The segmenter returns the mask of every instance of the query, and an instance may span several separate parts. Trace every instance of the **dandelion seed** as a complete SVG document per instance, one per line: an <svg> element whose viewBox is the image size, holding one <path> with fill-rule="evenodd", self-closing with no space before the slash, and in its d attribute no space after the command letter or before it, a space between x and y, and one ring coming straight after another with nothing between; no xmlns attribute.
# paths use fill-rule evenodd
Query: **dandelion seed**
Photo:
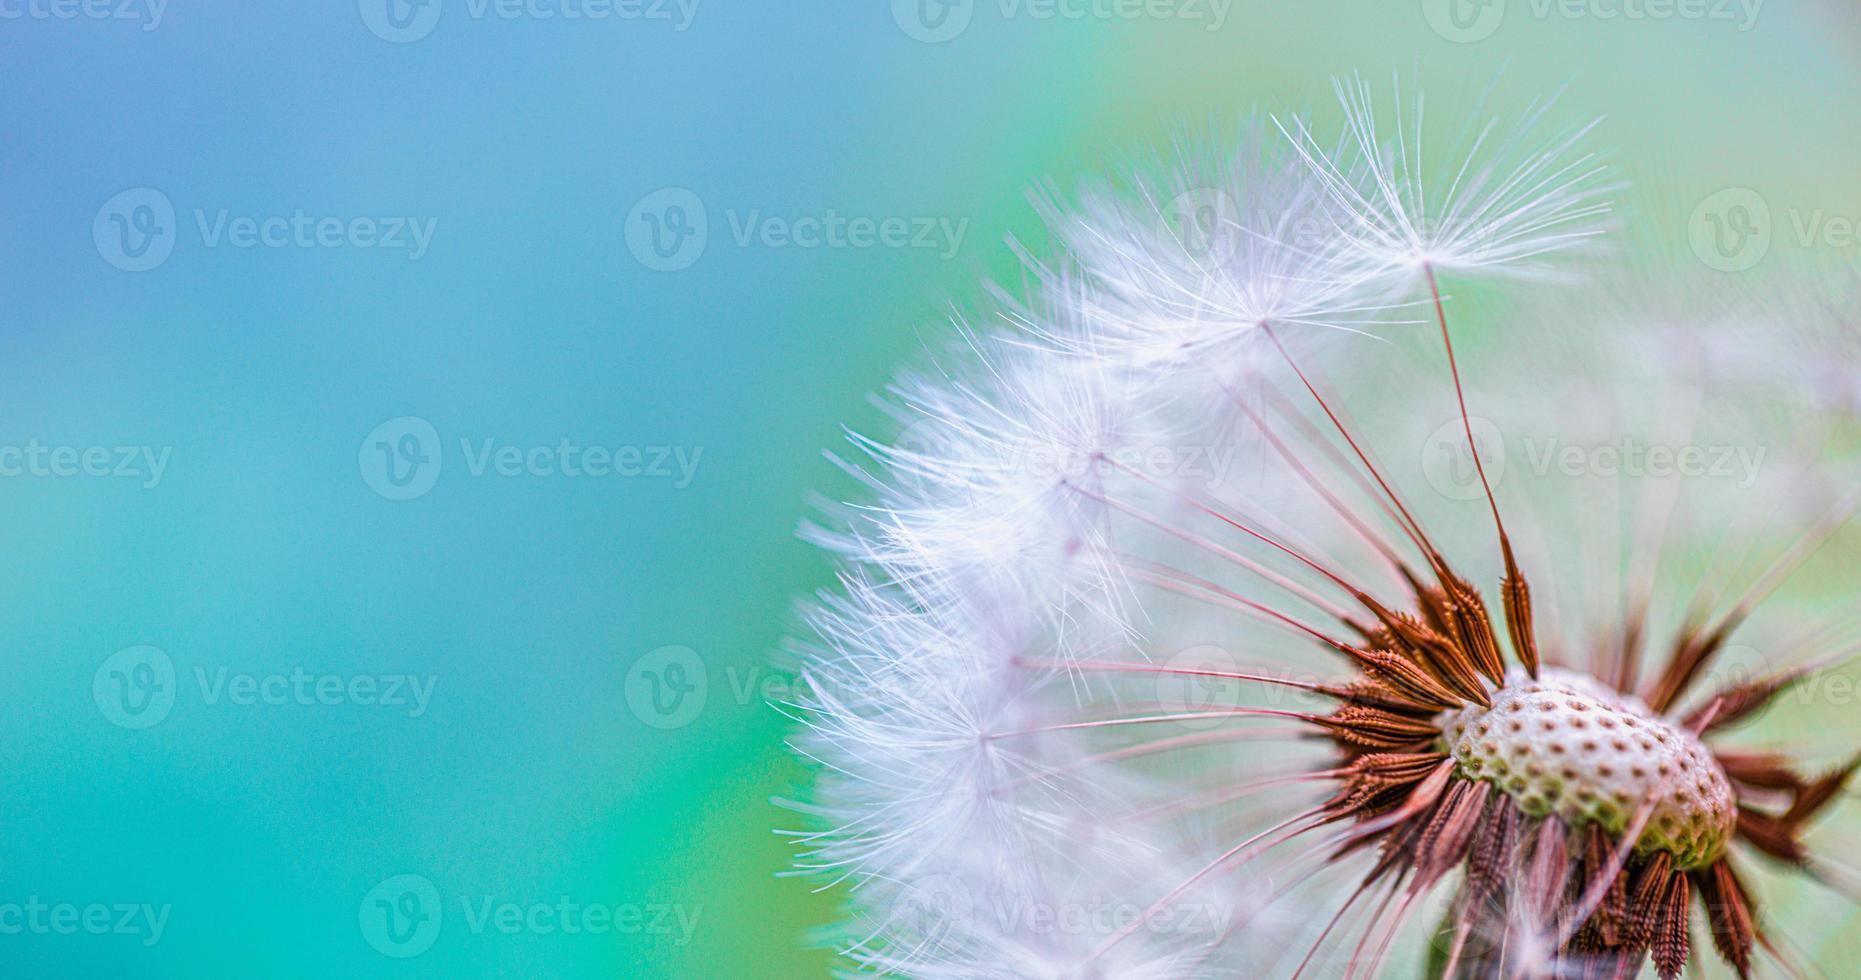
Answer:
<svg viewBox="0 0 1861 980"><path fill-rule="evenodd" d="M1511 129L1476 113L1450 158L1434 160L1424 158L1424 101L1418 97L1405 119L1398 85L1391 131L1380 130L1371 89L1360 77L1334 83L1345 117L1345 152L1326 153L1301 119L1277 120L1340 212L1338 248L1378 268L1495 272L1521 277L1546 277L1557 271L1544 259L1594 242L1607 231L1614 188L1600 159L1582 148L1594 122L1545 138L1537 133L1555 98L1533 105Z"/></svg>

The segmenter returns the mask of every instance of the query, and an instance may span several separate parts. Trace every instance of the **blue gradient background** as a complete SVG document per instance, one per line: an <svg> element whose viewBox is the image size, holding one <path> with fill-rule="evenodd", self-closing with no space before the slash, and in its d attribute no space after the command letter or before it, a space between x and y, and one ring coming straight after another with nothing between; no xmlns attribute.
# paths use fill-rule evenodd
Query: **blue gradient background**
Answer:
<svg viewBox="0 0 1861 980"><path fill-rule="evenodd" d="M780 746L787 724L749 685L783 678L767 667L796 597L829 581L828 566L791 536L808 488L845 488L818 452L874 414L863 400L955 304L976 304L981 278L1016 276L1005 235L1040 236L1022 193L1032 182L1097 173L1186 120L1225 119L1254 106L1322 104L1330 73L1402 71L1452 95L1510 65L1501 86L1525 95L1568 80L1571 111L1608 113L1602 136L1632 168L1649 237L1678 249L1693 205L1721 186L1752 186L1782 205L1861 215L1854 22L1840 5L1766 5L1753 25L1537 17L1519 0L1489 39L1457 45L1432 32L1415 2L1235 3L1220 30L1190 19L1042 20L983 2L960 37L932 45L908 37L886 5L700 0L688 30L659 20L473 19L464 0L446 0L430 36L392 44L370 33L355 3L262 5L170 0L159 25L25 17L0 20L0 444L172 447L163 479L0 477L6 709L0 713L0 902L170 904L160 943L119 935L0 934L0 971L12 976L822 976L832 963L804 934L832 917L833 899L777 877L789 852L772 830L795 821L768 801L806 778ZM438 222L425 257L374 248L207 248L193 213L270 216L302 210L315 217L412 216ZM437 687L423 717L380 705L209 705L193 682L194 668L250 674L431 674ZM526 445L678 446L702 452L694 480L470 475L459 439ZM740 246L730 215L820 216L827 213L966 222L958 251ZM698 919L692 935L472 931L459 901L677 906ZM622 225L636 200L665 186L691 189L708 211L709 243L689 269L657 273L630 255ZM158 646L178 668L178 703L161 723L138 731L113 725L91 695L97 670L118 649ZM176 207L178 242L158 269L121 272L92 243L92 219L116 193L155 187ZM437 485L416 500L386 501L365 481L357 452L376 425L406 415L432 423L445 454ZM439 937L416 958L382 956L358 925L371 887L402 874L423 875L441 896ZM668 644L695 650L710 686L702 711L676 729L646 725L627 700L637 659Z"/></svg>

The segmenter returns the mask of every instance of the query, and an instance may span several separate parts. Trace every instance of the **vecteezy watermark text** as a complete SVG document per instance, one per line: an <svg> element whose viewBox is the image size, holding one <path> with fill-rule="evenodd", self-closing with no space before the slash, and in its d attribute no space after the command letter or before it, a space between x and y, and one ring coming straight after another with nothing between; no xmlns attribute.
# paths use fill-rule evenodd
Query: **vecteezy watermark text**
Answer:
<svg viewBox="0 0 1861 980"><path fill-rule="evenodd" d="M85 446L46 444L33 437L21 445L0 445L0 478L71 478L130 479L139 480L142 489L153 489L160 483L172 453L172 446Z"/></svg>
<svg viewBox="0 0 1861 980"><path fill-rule="evenodd" d="M671 903L582 903L563 896L552 902L518 902L491 895L458 897L467 929L475 934L490 932L506 935L530 934L599 935L603 934L669 936L676 945L688 945L702 915L702 906Z"/></svg>
<svg viewBox="0 0 1861 980"><path fill-rule="evenodd" d="M90 903L48 902L33 894L23 902L0 902L0 935L97 936L115 935L139 937L143 947L154 946L160 941L172 911L171 904L125 903Z"/></svg>
<svg viewBox="0 0 1861 980"><path fill-rule="evenodd" d="M225 703L237 706L336 705L348 704L405 708L409 718L419 718L427 712L437 681L436 675L370 674L348 675L312 672L301 666L284 673L257 674L232 672L224 666L212 671L198 665L191 670L205 705Z"/></svg>
<svg viewBox="0 0 1861 980"><path fill-rule="evenodd" d="M166 262L190 225L201 248L326 250L355 249L402 253L408 260L420 260L428 254L437 231L438 218L388 215L315 215L300 207L287 212L238 214L226 208L192 210L189 221L179 221L173 201L159 189L144 187L123 191L105 202L93 216L93 243L99 255L112 266L128 272L147 272Z"/></svg>
<svg viewBox="0 0 1861 980"><path fill-rule="evenodd" d="M1606 442L1572 442L1557 436L1526 436L1519 440L1526 468L1535 478L1555 474L1572 478L1684 479L1734 481L1737 489L1749 489L1758 481L1767 455L1766 446L1730 444L1664 444L1625 436ZM1486 484L1498 487L1517 458L1496 423L1474 415L1465 421L1454 419L1437 426L1422 444L1422 469L1430 484L1445 496L1459 501L1484 498ZM1466 436L1469 429L1472 435L1471 447Z"/></svg>
<svg viewBox="0 0 1861 980"><path fill-rule="evenodd" d="M587 445L565 437L553 443L513 443L490 437L460 437L458 445L469 477L661 480L683 490L694 480L704 452L702 446L655 444ZM358 452L358 467L365 483L378 494L390 500L410 500L424 495L436 485L445 460L438 429L422 417L404 416L380 424L364 438Z"/></svg>
<svg viewBox="0 0 1861 980"><path fill-rule="evenodd" d="M1113 937L1139 932L1163 936L1204 936L1224 934L1231 929L1237 910L1231 903L1176 900L1153 904L1122 902L1105 896L1047 899L1011 890L988 890L979 896L963 879L944 873L931 873L903 882L889 902L874 915L870 928L887 933L895 940L915 946L954 944L981 930L991 935Z"/></svg>
<svg viewBox="0 0 1861 980"><path fill-rule="evenodd" d="M113 21L139 24L145 33L160 28L169 0L0 0L0 21L30 20L35 21Z"/></svg>
<svg viewBox="0 0 1861 980"><path fill-rule="evenodd" d="M1740 33L1752 29L1766 0L1528 0L1522 5L1515 0L1421 0L1423 14L1432 29L1442 38L1457 43L1474 43L1494 35L1510 10L1523 6L1532 18L1542 21L1557 19L1631 23L1678 21L1729 23Z"/></svg>
<svg viewBox="0 0 1861 980"><path fill-rule="evenodd" d="M931 251L942 261L955 257L962 247L969 219L926 215L876 215L846 214L832 207L815 214L781 215L766 213L762 208L729 208L724 213L731 243L739 249L874 249ZM709 212L703 200L688 188L668 187L649 193L633 204L626 217L624 231L628 251L646 268L668 272L689 268L702 257L712 236Z"/></svg>
<svg viewBox="0 0 1861 980"><path fill-rule="evenodd" d="M530 476L653 478L670 480L674 488L683 489L692 482L703 453L703 447L665 446L582 446L565 438L553 445L528 445L500 444L494 438L484 438L475 443L464 438L460 442L467 469L474 476L493 475L506 478Z"/></svg>
<svg viewBox="0 0 1861 980"><path fill-rule="evenodd" d="M427 254L436 231L437 219L387 216L346 218L313 216L300 208L287 215L234 215L222 207L211 214L198 208L193 213L203 246L214 249L224 243L235 248L372 248L406 252L409 260L419 260Z"/></svg>
<svg viewBox="0 0 1861 980"><path fill-rule="evenodd" d="M179 674L172 658L158 647L139 645L120 650L104 661L93 674L92 697L100 713L112 723L127 729L148 729L167 718L181 693L183 675L191 679L202 704L207 706L260 707L356 705L402 711L411 719L425 716L434 695L437 676L395 673L344 673L315 671L299 665L283 672L235 672L227 667L192 666L186 675Z"/></svg>
<svg viewBox="0 0 1861 980"><path fill-rule="evenodd" d="M1025 19L1035 21L1162 21L1201 22L1206 32L1219 31L1228 18L1235 0L994 0L1001 20ZM968 28L979 5L978 0L892 0L892 14L897 27L910 38L925 43L940 43L954 39Z"/></svg>
<svg viewBox="0 0 1861 980"><path fill-rule="evenodd" d="M1555 470L1566 476L1628 477L1633 478L1736 479L1738 489L1748 489L1757 481L1766 453L1765 447L1734 445L1695 445L1673 446L1649 444L1627 437L1615 443L1591 445L1568 444L1555 437L1539 440L1527 436L1523 441L1529 467L1538 476Z"/></svg>
<svg viewBox="0 0 1861 980"><path fill-rule="evenodd" d="M599 23L625 23L638 22L666 24L675 32L688 31L696 16L700 0L463 0L464 15L473 22L530 20ZM440 24L444 0L357 0L363 23L379 38L394 43L410 43L427 37Z"/></svg>
<svg viewBox="0 0 1861 980"><path fill-rule="evenodd" d="M456 896L461 920L472 935L607 935L668 937L678 946L688 945L699 926L703 905L656 902L584 902L563 894L552 900L521 901L490 894ZM426 952L438 939L448 916L438 887L423 875L401 874L381 880L364 895L358 908L358 925L366 942L385 957L410 958Z"/></svg>

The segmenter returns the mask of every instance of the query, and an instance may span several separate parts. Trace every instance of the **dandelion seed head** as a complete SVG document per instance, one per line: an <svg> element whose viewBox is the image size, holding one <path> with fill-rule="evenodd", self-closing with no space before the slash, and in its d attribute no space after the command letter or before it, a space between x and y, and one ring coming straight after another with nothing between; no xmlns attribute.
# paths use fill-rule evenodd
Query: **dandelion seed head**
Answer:
<svg viewBox="0 0 1861 980"><path fill-rule="evenodd" d="M1441 723L1444 742L1467 778L1485 780L1512 797L1525 813L1538 817L1554 814L1572 827L1594 822L1616 835L1628 830L1641 806L1651 806L1634 844L1639 851L1663 850L1674 854L1680 867L1689 870L1718 860L1732 836L1736 820L1735 795L1722 767L1698 739L1654 713L1632 695L1625 696L1579 673L1547 668L1537 679L1514 667L1487 707L1472 705L1453 710Z"/></svg>
<svg viewBox="0 0 1861 980"><path fill-rule="evenodd" d="M847 912L830 937L857 973L941 977L1371 976L1421 962L1431 977L1634 975L1645 961L1669 980L1706 944L1739 975L1789 947L1745 883L1760 860L1832 878L1842 863L1812 848L1807 832L1840 806L1861 756L1818 767L1737 739L1797 683L1861 657L1861 613L1791 589L1861 502L1829 450L1855 434L1839 393L1861 373L1840 303L1770 304L1606 282L1519 304L1474 350L1455 349L1459 310L1433 299L1434 269L1544 278L1607 222L1606 178L1577 133L1541 138L1537 106L1512 130L1476 117L1465 156L1423 154L1419 109L1379 131L1366 86L1343 82L1345 149L1322 152L1304 123L1282 122L1290 156L1254 129L1230 159L1178 151L1176 176L1147 176L1045 204L1063 252L1032 267L1030 296L1000 296L999 314L897 381L880 403L896 431L856 436L846 466L865 496L826 508L805 533L841 558L839 582L805 607L793 747L818 773L801 801L798 871L843 895ZM1156 221L1183 192L1212 186L1236 204L1203 226ZM1237 231L1231 252L1194 249L1183 228ZM1723 671L1738 642L1761 650L1758 671ZM1313 248L1287 234L1287 214L1321 221Z"/></svg>

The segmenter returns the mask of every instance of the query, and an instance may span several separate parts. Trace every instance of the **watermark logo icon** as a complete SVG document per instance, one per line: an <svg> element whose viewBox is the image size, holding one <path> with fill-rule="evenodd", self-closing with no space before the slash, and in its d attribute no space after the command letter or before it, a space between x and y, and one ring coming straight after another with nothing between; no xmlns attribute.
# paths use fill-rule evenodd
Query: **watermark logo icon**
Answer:
<svg viewBox="0 0 1861 980"><path fill-rule="evenodd" d="M93 220L93 242L100 256L116 268L130 272L148 271L162 265L173 251L178 235L174 205L164 193L154 188L141 187L126 190L114 196L100 207Z"/></svg>
<svg viewBox="0 0 1861 980"><path fill-rule="evenodd" d="M628 249L640 263L650 269L667 272L685 269L697 262L704 252L708 238L708 216L702 200L690 189L669 186L650 193L636 203L626 217L625 236Z"/></svg>
<svg viewBox="0 0 1861 980"><path fill-rule="evenodd" d="M439 478L442 462L440 440L436 428L425 419L413 416L403 416L384 422L368 434L358 450L358 466L364 482L377 494L389 500L402 501L418 498L431 490Z"/></svg>
<svg viewBox="0 0 1861 980"><path fill-rule="evenodd" d="M709 677L703 660L695 650L681 646L663 646L648 652L633 663L625 680L625 696L631 712L644 723L659 729L677 729L690 724L703 709L709 692Z"/></svg>
<svg viewBox="0 0 1861 980"><path fill-rule="evenodd" d="M433 31L441 16L442 0L358 0L359 11L366 26L377 36L392 43L409 43L423 39Z"/></svg>
<svg viewBox="0 0 1861 980"><path fill-rule="evenodd" d="M891 903L885 931L915 948L934 949L960 945L973 930L977 904L968 886L955 876L938 873L917 878L902 888Z"/></svg>
<svg viewBox="0 0 1861 980"><path fill-rule="evenodd" d="M440 895L433 882L421 875L403 874L384 879L365 894L358 908L358 924L365 941L380 954L393 958L411 958L426 952L437 940L441 927L442 915Z"/></svg>
<svg viewBox="0 0 1861 980"><path fill-rule="evenodd" d="M1244 232L1240 211L1234 199L1218 188L1205 187L1187 190L1173 198L1158 212L1166 234L1174 238L1186 255L1197 263L1221 263L1232 257L1240 245Z"/></svg>
<svg viewBox="0 0 1861 980"><path fill-rule="evenodd" d="M1506 453L1502 435L1497 425L1487 418L1475 416L1464 421L1457 417L1438 426L1429 435L1422 446L1422 466L1424 474L1431 486L1449 499L1465 501L1484 498L1485 492L1480 479L1481 468L1492 486L1497 487L1505 472ZM1473 445L1469 447L1467 432L1472 431Z"/></svg>
<svg viewBox="0 0 1861 980"><path fill-rule="evenodd" d="M907 36L924 43L941 43L955 38L966 30L974 14L974 0L892 0L892 13L896 24Z"/></svg>
<svg viewBox="0 0 1861 980"><path fill-rule="evenodd" d="M1740 272L1754 267L1768 251L1772 236L1772 222L1768 203L1751 188L1735 187L1721 190L1703 199L1690 216L1687 230L1689 243L1695 253L1707 266L1722 272Z"/></svg>
<svg viewBox="0 0 1861 980"><path fill-rule="evenodd" d="M145 729L160 723L170 714L176 699L176 673L173 661L165 652L153 646L137 645L118 651L101 664L93 676L93 698L102 715L112 723L127 729Z"/></svg>
<svg viewBox="0 0 1861 980"><path fill-rule="evenodd" d="M1443 39L1456 43L1473 43L1486 39L1496 32L1504 18L1506 11L1505 0L1422 0L1423 14L1430 27Z"/></svg>
<svg viewBox="0 0 1861 980"><path fill-rule="evenodd" d="M1237 673L1240 667L1233 655L1222 647L1205 644L1184 649L1168 659L1156 673L1156 696L1163 713L1185 715L1174 722L1182 727L1197 730L1215 727L1230 719L1222 714L1240 705L1242 694L1240 682L1230 675Z"/></svg>
<svg viewBox="0 0 1861 980"><path fill-rule="evenodd" d="M1783 676L1783 672L1760 648L1738 643L1723 644L1704 669L1702 678L1694 685L1699 690L1721 694ZM1774 700L1738 719L1737 724L1748 724L1765 715L1776 704ZM1727 719L1722 716L1719 720L1722 726L1727 723Z"/></svg>

